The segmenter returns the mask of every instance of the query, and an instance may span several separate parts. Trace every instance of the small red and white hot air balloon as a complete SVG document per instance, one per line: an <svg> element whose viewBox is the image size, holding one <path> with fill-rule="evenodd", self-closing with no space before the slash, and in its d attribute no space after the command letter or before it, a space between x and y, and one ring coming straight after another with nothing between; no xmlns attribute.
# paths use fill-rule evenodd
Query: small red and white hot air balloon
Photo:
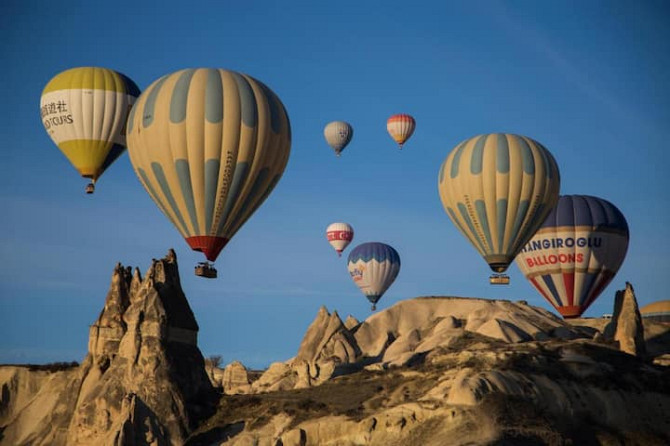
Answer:
<svg viewBox="0 0 670 446"><path fill-rule="evenodd" d="M402 149L403 144L412 136L416 126L415 119L411 116L407 114L397 114L390 117L387 121L387 130L390 135Z"/></svg>
<svg viewBox="0 0 670 446"><path fill-rule="evenodd" d="M340 257L342 252L347 246L348 246L353 239L354 233L352 226L346 223L337 222L329 225L326 230L327 239L330 244L337 252Z"/></svg>

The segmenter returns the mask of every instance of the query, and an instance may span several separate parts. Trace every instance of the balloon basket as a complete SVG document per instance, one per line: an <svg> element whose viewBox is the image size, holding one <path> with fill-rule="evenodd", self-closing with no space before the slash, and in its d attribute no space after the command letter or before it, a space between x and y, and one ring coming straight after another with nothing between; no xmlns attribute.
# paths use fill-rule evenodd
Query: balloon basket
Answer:
<svg viewBox="0 0 670 446"><path fill-rule="evenodd" d="M217 278L217 270L210 264L206 262L200 262L195 268L195 275L198 276L208 278Z"/></svg>
<svg viewBox="0 0 670 446"><path fill-rule="evenodd" d="M86 194L93 194L95 190L95 187L93 183L89 183L86 187L85 190Z"/></svg>
<svg viewBox="0 0 670 446"><path fill-rule="evenodd" d="M502 274L492 274L489 279L491 285L508 285L510 282L510 277L506 275Z"/></svg>

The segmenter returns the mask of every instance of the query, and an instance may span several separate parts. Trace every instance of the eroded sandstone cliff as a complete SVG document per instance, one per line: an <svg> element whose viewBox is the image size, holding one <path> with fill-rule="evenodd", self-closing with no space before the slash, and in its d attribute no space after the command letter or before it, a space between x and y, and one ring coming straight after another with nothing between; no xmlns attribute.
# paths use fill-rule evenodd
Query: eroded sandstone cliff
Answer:
<svg viewBox="0 0 670 446"><path fill-rule="evenodd" d="M216 395L205 372L203 358L197 346L198 326L181 288L175 253L171 250L165 258L154 261L143 279L138 269L133 272L119 264L115 267L103 311L89 329L88 353L80 366L65 371L34 373L24 368L0 369L0 385L7 390L1 404L0 444L65 445L156 445L183 444L199 419L208 415Z"/></svg>

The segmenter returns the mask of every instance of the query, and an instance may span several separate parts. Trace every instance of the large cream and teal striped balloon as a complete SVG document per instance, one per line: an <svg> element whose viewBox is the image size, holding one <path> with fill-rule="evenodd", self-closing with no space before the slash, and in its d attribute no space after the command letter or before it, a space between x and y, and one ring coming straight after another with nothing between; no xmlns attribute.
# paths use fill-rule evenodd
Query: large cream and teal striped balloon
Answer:
<svg viewBox="0 0 670 446"><path fill-rule="evenodd" d="M227 70L202 68L183 70L161 77L142 94L131 111L128 122L128 146L131 162L143 186L162 211L171 220L193 250L203 252L209 261L214 261L225 245L269 195L282 175L289 157L291 141L289 118L281 101L267 86L247 75Z"/></svg>
<svg viewBox="0 0 670 446"><path fill-rule="evenodd" d="M475 247L494 272L503 273L518 253L539 228L558 200L560 184L559 169L551 153L539 143L528 137L510 134L483 134L464 141L454 148L443 163L439 172L438 190L445 210L454 224Z"/></svg>
<svg viewBox="0 0 670 446"><path fill-rule="evenodd" d="M40 100L41 116L44 127L51 138L61 151L82 176L95 182L102 174L126 149L125 126L130 108L140 93L135 83L124 75L111 69L96 67L78 67L61 72L49 81L43 90Z"/></svg>

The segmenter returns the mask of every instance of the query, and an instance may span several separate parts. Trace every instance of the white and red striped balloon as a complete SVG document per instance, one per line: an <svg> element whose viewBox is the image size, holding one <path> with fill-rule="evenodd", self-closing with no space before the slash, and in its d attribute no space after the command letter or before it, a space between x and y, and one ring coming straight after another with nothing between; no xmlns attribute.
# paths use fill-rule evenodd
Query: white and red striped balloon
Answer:
<svg viewBox="0 0 670 446"><path fill-rule="evenodd" d="M403 144L411 137L415 129L416 124L414 118L407 114L397 114L390 117L387 121L387 130L390 135L402 149Z"/></svg>
<svg viewBox="0 0 670 446"><path fill-rule="evenodd" d="M347 246L348 246L353 239L354 233L352 226L346 223L337 222L329 225L326 230L327 239L330 244L337 252L340 257L342 252Z"/></svg>

